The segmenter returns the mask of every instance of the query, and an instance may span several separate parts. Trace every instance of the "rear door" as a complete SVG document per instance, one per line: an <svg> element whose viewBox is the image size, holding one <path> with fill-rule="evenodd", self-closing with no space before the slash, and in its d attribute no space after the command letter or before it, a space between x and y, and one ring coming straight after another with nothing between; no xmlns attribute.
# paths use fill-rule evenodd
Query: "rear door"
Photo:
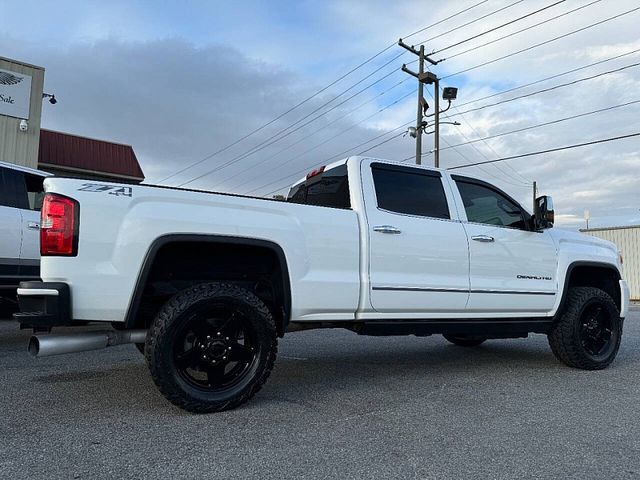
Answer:
<svg viewBox="0 0 640 480"><path fill-rule="evenodd" d="M452 176L458 189L467 220L464 224L469 240L470 260L470 293L468 310L474 312L503 312L507 313L530 312L546 312L552 309L555 302L558 284L556 276L558 259L555 245L547 231L532 231L529 216L515 201L494 186L481 181L459 176Z"/></svg>
<svg viewBox="0 0 640 480"><path fill-rule="evenodd" d="M404 316L424 313L463 312L468 298L469 281L468 274L468 243L463 226L457 219L450 192L439 171L391 164L363 162L363 185L365 197L369 239L370 295L372 305L375 311Z"/></svg>
<svg viewBox="0 0 640 480"><path fill-rule="evenodd" d="M4 167L0 167L0 288L5 287L15 287L19 273L19 265L20 251L22 239L21 214L18 205L18 196L13 179L12 170Z"/></svg>

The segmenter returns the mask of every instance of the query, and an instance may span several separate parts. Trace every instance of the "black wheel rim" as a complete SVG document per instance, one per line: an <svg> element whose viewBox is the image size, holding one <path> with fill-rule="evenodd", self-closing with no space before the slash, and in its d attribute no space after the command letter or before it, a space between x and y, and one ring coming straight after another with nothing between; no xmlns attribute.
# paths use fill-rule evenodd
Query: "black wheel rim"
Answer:
<svg viewBox="0 0 640 480"><path fill-rule="evenodd" d="M218 303L213 305L207 305L206 311L201 310L188 316L177 335L174 345L174 361L175 367L181 378L193 387L209 392L223 392L233 388L250 376L259 356L259 349L255 332L247 318L235 304Z"/></svg>
<svg viewBox="0 0 640 480"><path fill-rule="evenodd" d="M588 306L583 312L580 323L580 338L581 344L586 353L594 357L598 357L606 353L612 344L613 334L613 319L608 309L603 305L599 303L595 303Z"/></svg>

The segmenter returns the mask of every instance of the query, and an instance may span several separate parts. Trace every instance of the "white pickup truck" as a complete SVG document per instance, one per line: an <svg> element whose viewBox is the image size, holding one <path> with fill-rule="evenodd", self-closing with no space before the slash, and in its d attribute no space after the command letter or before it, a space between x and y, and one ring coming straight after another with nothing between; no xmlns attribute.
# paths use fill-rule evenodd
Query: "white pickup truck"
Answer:
<svg viewBox="0 0 640 480"><path fill-rule="evenodd" d="M40 211L43 195L43 179L50 174L41 171L0 161L0 319L11 317L11 313L16 310L16 289L20 281L34 280L39 278L39 235Z"/></svg>
<svg viewBox="0 0 640 480"><path fill-rule="evenodd" d="M233 408L248 400L260 389L274 366L278 338L290 331L315 328L345 328L364 335L442 335L456 345L475 346L490 338L526 337L530 333L547 334L554 354L567 365L584 369L600 369L609 365L617 354L629 301L628 289L621 275L621 258L615 244L577 233L554 229L551 198L539 197L533 216L500 189L480 180L442 170L353 156L312 172L291 188L287 201L144 185L135 186L57 178L46 179L41 225L42 282L23 282L18 290L21 312L15 315L22 325L37 330L28 347L36 357L92 349L135 342L143 353L157 387L172 403L193 412L210 412ZM72 321L108 322L114 329L49 335L54 326L70 325Z"/></svg>

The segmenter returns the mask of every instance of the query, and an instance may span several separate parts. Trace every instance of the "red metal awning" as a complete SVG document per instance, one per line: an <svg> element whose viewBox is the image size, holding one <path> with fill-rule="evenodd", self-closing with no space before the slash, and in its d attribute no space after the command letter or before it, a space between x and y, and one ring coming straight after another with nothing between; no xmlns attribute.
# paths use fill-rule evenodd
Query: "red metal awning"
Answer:
<svg viewBox="0 0 640 480"><path fill-rule="evenodd" d="M132 147L128 145L93 139L65 133L41 129L38 159L38 163L45 170L48 165L95 173L102 173L106 175L120 176L141 181L144 180L144 175Z"/></svg>

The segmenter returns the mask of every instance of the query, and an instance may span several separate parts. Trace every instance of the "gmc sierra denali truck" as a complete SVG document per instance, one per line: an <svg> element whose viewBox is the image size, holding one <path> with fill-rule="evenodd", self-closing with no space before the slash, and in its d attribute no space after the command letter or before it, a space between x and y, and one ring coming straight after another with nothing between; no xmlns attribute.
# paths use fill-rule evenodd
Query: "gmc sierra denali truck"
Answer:
<svg viewBox="0 0 640 480"><path fill-rule="evenodd" d="M352 157L314 171L292 187L286 201L164 187L93 182L55 177L46 179L41 221L41 282L22 282L18 291L21 312L15 315L24 327L36 330L28 349L38 357L134 342L143 353L156 386L172 403L192 412L211 412L233 408L248 400L262 387L275 362L278 338L287 332L315 328L344 328L363 335L442 335L455 345L476 346L487 339L525 337L530 333L546 334L555 357L569 366L589 370L606 368L617 354L629 301L628 289L621 275L621 258L614 244L573 232L552 229L553 209L550 197L537 198L533 216L502 190L481 180L441 170L361 157ZM50 335L51 328L76 321L105 322L111 329Z"/></svg>

